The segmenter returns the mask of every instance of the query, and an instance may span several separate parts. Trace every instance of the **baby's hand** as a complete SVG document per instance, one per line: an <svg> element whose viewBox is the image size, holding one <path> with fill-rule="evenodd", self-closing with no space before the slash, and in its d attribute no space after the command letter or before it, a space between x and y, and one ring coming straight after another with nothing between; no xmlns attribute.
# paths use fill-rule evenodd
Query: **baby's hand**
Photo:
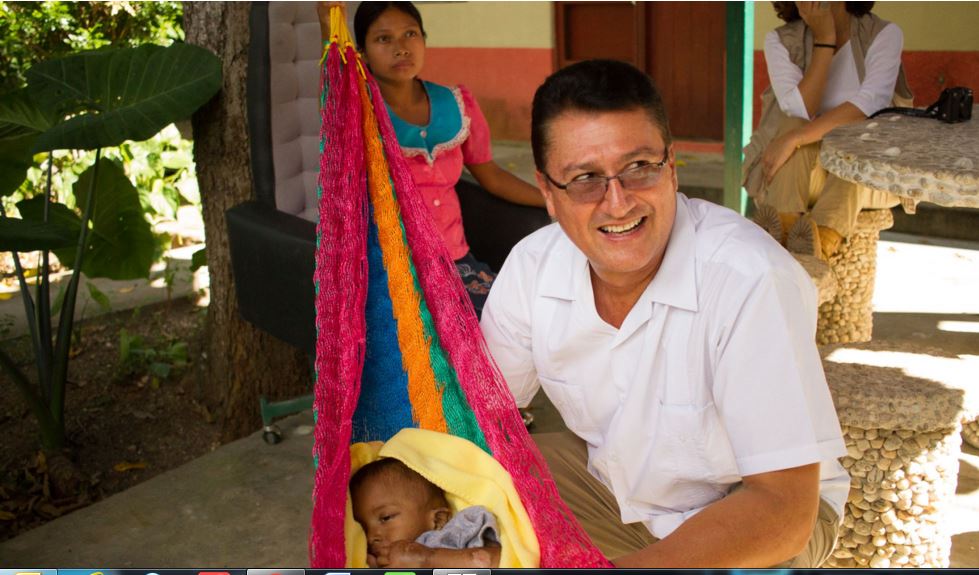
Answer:
<svg viewBox="0 0 979 575"><path fill-rule="evenodd" d="M375 551L377 562L377 567L382 568L392 567L397 568L406 567L427 568L433 553L432 549L416 542L404 540L400 540L389 544L378 545Z"/></svg>

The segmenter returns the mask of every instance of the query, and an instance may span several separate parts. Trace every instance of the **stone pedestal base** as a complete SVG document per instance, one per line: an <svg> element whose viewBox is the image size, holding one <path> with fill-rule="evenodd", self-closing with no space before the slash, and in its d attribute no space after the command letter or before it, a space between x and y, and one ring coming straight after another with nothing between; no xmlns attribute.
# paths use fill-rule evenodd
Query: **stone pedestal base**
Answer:
<svg viewBox="0 0 979 575"><path fill-rule="evenodd" d="M895 369L823 361L827 379L844 435L848 454L840 461L851 477L849 497L843 512L843 524L835 550L824 566L831 567L948 567L951 547L951 534L941 520L955 493L961 447L962 422L966 416L963 391L937 382L908 376Z"/></svg>
<svg viewBox="0 0 979 575"><path fill-rule="evenodd" d="M824 566L831 567L948 567L951 548L951 534L941 526L943 509L954 495L957 480L958 458L961 443L958 427L926 432L907 430L864 429L846 426L843 431L849 454L842 461L851 476L851 488L836 549Z"/></svg>
<svg viewBox="0 0 979 575"><path fill-rule="evenodd" d="M864 210L858 217L855 230L828 263L837 280L838 288L835 298L820 305L818 318L816 340L819 345L870 341L873 326L872 303L876 265L876 252L880 231L889 228L894 224L890 210Z"/></svg>
<svg viewBox="0 0 979 575"><path fill-rule="evenodd" d="M979 449L979 419L974 419L964 423L962 436L965 442L975 448Z"/></svg>

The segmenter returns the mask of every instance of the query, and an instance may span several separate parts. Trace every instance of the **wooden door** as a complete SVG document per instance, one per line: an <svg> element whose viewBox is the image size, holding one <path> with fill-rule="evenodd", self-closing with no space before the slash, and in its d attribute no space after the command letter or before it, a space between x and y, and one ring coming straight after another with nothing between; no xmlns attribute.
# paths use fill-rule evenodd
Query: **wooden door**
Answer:
<svg viewBox="0 0 979 575"><path fill-rule="evenodd" d="M556 2L555 16L557 43L556 64L559 68L584 59L595 58L610 58L629 62L650 74L661 91L670 117L671 129L675 138L722 140L724 125L724 92L725 2Z"/></svg>
<svg viewBox="0 0 979 575"><path fill-rule="evenodd" d="M645 3L607 1L609 2L555 2L557 58L557 67L561 68L582 60L604 58L625 61L645 70L644 27Z"/></svg>

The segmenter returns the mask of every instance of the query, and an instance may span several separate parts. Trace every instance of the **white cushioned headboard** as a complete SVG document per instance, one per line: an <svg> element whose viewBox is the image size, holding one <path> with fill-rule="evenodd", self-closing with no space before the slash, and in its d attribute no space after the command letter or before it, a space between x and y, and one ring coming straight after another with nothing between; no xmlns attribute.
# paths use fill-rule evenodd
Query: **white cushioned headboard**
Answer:
<svg viewBox="0 0 979 575"><path fill-rule="evenodd" d="M313 221L317 221L317 176L319 169L319 60L322 52L322 43L315 2L270 2L268 7L270 64L271 132L275 185L275 200L277 209ZM348 4L348 17L357 6Z"/></svg>

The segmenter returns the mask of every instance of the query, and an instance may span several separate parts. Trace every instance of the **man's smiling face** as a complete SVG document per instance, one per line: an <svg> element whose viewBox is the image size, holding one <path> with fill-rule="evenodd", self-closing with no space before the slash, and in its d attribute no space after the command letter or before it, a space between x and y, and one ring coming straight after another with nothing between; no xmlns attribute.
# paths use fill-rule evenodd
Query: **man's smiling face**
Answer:
<svg viewBox="0 0 979 575"><path fill-rule="evenodd" d="M538 183L544 195L548 210L573 242L588 258L593 272L601 280L618 286L650 280L662 262L675 219L677 181L672 150L668 150L659 128L644 109L607 112L592 112L573 109L563 112L548 123L546 135L546 173L561 184L592 176L611 176L644 163L657 163L668 157L658 181L650 187L639 190L624 190L619 180L610 180L604 197L592 203L576 202L564 191L551 184L543 174L537 173Z"/></svg>

